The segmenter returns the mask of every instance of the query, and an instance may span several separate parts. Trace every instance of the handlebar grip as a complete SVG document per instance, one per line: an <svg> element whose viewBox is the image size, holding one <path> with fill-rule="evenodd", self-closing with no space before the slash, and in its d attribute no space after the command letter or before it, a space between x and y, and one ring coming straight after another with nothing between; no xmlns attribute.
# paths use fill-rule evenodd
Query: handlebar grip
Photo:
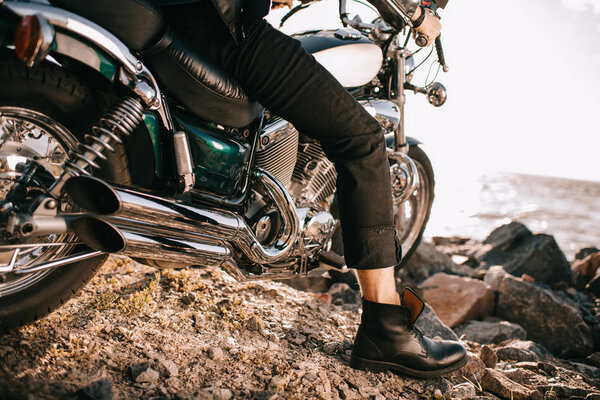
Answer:
<svg viewBox="0 0 600 400"><path fill-rule="evenodd" d="M438 60L444 72L448 72L449 69L446 63L444 54L441 39L441 34L435 39L435 43L436 51L438 56Z"/></svg>

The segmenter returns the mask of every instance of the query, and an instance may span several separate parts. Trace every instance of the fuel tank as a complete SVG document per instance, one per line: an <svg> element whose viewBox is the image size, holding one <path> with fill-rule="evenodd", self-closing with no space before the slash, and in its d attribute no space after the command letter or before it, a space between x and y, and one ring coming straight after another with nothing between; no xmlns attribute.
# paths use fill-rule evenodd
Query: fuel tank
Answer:
<svg viewBox="0 0 600 400"><path fill-rule="evenodd" d="M293 37L301 42L304 49L311 54L345 87L350 88L362 86L370 82L377 74L381 67L383 59L382 51L373 41L351 28L342 28L337 30L312 31L294 35Z"/></svg>

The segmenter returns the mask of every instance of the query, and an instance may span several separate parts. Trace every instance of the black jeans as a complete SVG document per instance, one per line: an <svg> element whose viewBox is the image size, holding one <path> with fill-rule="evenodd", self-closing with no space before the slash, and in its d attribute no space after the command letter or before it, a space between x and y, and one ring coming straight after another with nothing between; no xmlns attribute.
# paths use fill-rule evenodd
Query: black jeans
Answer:
<svg viewBox="0 0 600 400"><path fill-rule="evenodd" d="M350 267L360 269L384 268L397 264L399 251L396 244L389 167L384 138L379 124L339 83L332 75L301 47L300 42L276 30L261 18L245 25L246 38L237 44L209 1L202 3L172 6L164 10L167 19L177 35L196 51L215 60L236 78L249 96L255 99L272 112L288 120L303 134L319 141L328 158L334 163L338 174L337 189L346 263Z"/></svg>

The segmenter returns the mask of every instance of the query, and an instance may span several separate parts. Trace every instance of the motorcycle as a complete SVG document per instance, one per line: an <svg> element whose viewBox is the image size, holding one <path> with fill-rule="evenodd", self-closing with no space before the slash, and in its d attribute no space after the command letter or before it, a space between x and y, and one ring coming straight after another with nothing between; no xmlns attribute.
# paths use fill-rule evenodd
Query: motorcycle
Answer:
<svg viewBox="0 0 600 400"><path fill-rule="evenodd" d="M158 10L128 0L119 4L123 18L109 20L103 13L109 3L62 0L49 4L43 1L25 2L0 0L0 289L0 330L10 329L41 318L68 300L94 276L110 254L120 254L156 268L180 268L191 265L220 267L238 280L287 278L321 268L346 271L340 243L340 226L336 217L336 171L317 142L300 134L291 124L248 99L234 79L217 66L193 54L171 34ZM432 105L439 107L446 101L446 90L439 82L420 87L411 83L415 67L413 53L406 48L411 35L396 31L379 18L370 24L348 16L345 0L339 1L343 29L305 32L294 37L329 70L383 126L388 146L396 226L407 262L419 243L429 217L434 194L433 168L419 141L404 135L405 90L425 94ZM130 19L143 20L146 28L131 32ZM436 46L440 65L446 70L440 39ZM425 45L428 38L416 37L417 44Z"/></svg>

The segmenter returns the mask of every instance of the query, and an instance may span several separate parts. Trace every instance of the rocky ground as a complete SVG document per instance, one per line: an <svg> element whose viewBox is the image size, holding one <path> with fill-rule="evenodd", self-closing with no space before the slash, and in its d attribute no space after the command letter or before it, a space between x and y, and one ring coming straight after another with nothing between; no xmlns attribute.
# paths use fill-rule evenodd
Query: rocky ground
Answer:
<svg viewBox="0 0 600 400"><path fill-rule="evenodd" d="M450 399L600 399L600 310L598 296L600 288L600 252L592 248L583 250L572 264L567 261L551 236L531 234L523 225L511 224L494 231L483 243L461 238L434 238L434 244L423 244L399 277L400 284L417 288L430 304L417 323L427 335L461 339L469 349L470 362L461 370L447 377L427 380L414 379L390 373L376 374L352 370L347 364L360 314L358 291L325 275L287 282L237 283L218 270L189 269L160 272L125 258L112 258L81 294L43 320L0 338L0 399L119 399L124 398L169 399L291 398Z"/></svg>

